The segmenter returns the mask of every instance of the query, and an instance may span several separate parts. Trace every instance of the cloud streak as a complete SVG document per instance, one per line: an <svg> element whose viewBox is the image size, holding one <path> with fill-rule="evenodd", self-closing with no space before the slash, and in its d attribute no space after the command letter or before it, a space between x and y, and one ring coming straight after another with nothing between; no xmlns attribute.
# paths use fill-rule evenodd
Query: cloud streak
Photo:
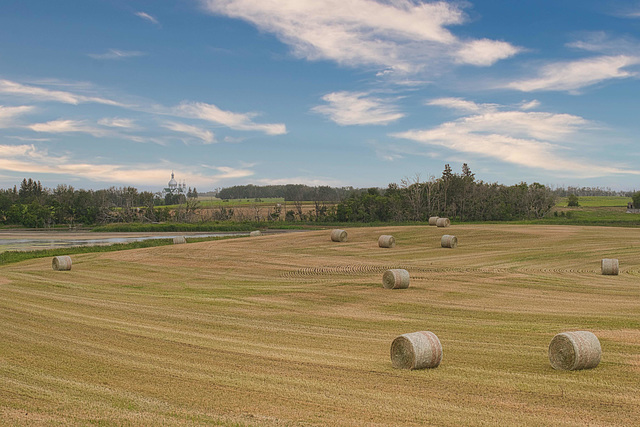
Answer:
<svg viewBox="0 0 640 427"><path fill-rule="evenodd" d="M640 64L640 56L636 57L623 55L615 56L602 56L574 61L551 63L539 69L537 77L521 79L508 83L504 87L525 92L542 91L563 91L574 92L582 88L590 86L609 80L635 77L639 74L626 68Z"/></svg>
<svg viewBox="0 0 640 427"><path fill-rule="evenodd" d="M30 112L34 110L34 107L30 106L25 106L9 107L0 105L0 128L12 127L16 125L14 121L16 117Z"/></svg>
<svg viewBox="0 0 640 427"><path fill-rule="evenodd" d="M165 182L167 178L167 168L158 168L157 163L151 164L116 165L85 162L76 162L66 155L51 155L45 150L40 150L30 143L22 145L0 145L0 170L16 172L27 174L44 174L67 175L76 178L83 178L98 182L102 182L156 186L160 182ZM182 173L181 178L186 179L191 185L204 186L212 186L226 179L251 176L253 171L246 169L236 169L229 167L222 166L208 168L215 170L215 174L199 173ZM183 170L193 170L192 166L179 166Z"/></svg>
<svg viewBox="0 0 640 427"><path fill-rule="evenodd" d="M154 17L151 15L141 11L137 12L136 11L135 15L156 25L160 25L158 20Z"/></svg>
<svg viewBox="0 0 640 427"><path fill-rule="evenodd" d="M280 135L288 133L284 123L257 123L253 120L260 114L254 112L240 113L225 110L215 105L199 102L185 101L174 107L167 107L148 104L144 105L130 105L103 97L82 95L74 92L57 90L34 85L29 85L7 80L0 80L0 94L13 96L36 103L57 102L65 104L78 105L86 103L94 103L117 107L134 112L158 116L168 116L201 120L230 128L234 130L262 132L269 135ZM68 129L67 132L80 131L79 121L71 119L50 122L48 125L40 124L31 125L32 129L41 132L53 132L60 133L59 129ZM136 127L132 118L105 118L98 121L100 125L109 127L132 130ZM174 121L173 127L164 127L174 131L188 133L208 143L214 142L215 138L210 137L205 131L200 132L196 129L183 126L181 131ZM13 117L28 111L34 107L5 107L0 114L0 125L3 125L2 116L6 127L10 111ZM99 136L100 132L95 129L89 132L95 136Z"/></svg>
<svg viewBox="0 0 640 427"><path fill-rule="evenodd" d="M136 51L126 51L115 49L109 49L106 53L98 54L88 54L88 56L94 59L103 60L118 60L133 57L143 56L146 55L144 52Z"/></svg>
<svg viewBox="0 0 640 427"><path fill-rule="evenodd" d="M175 132L182 133L196 138L200 140L205 144L211 144L217 142L214 134L210 131L199 127L176 122L165 122L162 126L166 128Z"/></svg>
<svg viewBox="0 0 640 427"><path fill-rule="evenodd" d="M55 90L32 85L26 85L12 81L0 79L0 94L12 95L37 102L46 102L51 101L75 105L83 103L95 103L122 107L126 107L125 104L105 98L80 95L71 92Z"/></svg>
<svg viewBox="0 0 640 427"><path fill-rule="evenodd" d="M258 115L257 113L237 113L220 109L216 105L199 102L184 102L172 109L171 114L175 115L179 117L199 119L218 124L237 130L250 131L259 131L271 135L281 135L287 133L286 126L278 123L272 124L265 124L255 123L252 119Z"/></svg>
<svg viewBox="0 0 640 427"><path fill-rule="evenodd" d="M326 116L336 123L343 126L352 125L385 125L398 120L405 115L397 111L397 107L389 103L389 101L370 96L370 94L363 92L353 92L343 91L326 94L321 98L328 104L313 107L312 111Z"/></svg>
<svg viewBox="0 0 640 427"><path fill-rule="evenodd" d="M501 111L498 106L491 104L488 108L479 103L476 108L463 104L458 100L456 105L451 98L443 100L439 99L431 101L430 105L448 106L461 110L455 106L465 105L466 112L470 114L453 121L444 123L431 129L413 130L391 134L393 137L411 140L429 146L442 147L453 151L491 158L507 163L579 177L593 177L620 174L640 175L639 171L610 166L605 166L581 159L574 159L575 156L567 157L566 152L574 137L582 130L594 126L588 121L575 115L540 112L514 111Z"/></svg>
<svg viewBox="0 0 640 427"><path fill-rule="evenodd" d="M85 133L90 134L96 137L101 137L106 136L106 132L102 129L101 129L87 125L85 121L67 120L56 120L43 123L38 123L27 126L28 128L36 132L49 133Z"/></svg>

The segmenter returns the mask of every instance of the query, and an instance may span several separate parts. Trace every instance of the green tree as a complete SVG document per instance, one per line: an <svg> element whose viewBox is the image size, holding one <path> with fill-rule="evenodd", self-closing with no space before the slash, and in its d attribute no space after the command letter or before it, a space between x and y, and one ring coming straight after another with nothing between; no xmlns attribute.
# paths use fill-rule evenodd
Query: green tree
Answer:
<svg viewBox="0 0 640 427"><path fill-rule="evenodd" d="M632 195L633 205L634 208L639 209L640 207L640 192L637 192Z"/></svg>
<svg viewBox="0 0 640 427"><path fill-rule="evenodd" d="M578 207L579 205L578 197L574 194L570 194L568 197L568 206L571 207Z"/></svg>

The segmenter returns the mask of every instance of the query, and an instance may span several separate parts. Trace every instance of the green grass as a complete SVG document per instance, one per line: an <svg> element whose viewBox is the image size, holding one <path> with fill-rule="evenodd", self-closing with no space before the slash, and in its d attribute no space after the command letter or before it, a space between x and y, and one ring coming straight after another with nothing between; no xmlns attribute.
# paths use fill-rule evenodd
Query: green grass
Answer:
<svg viewBox="0 0 640 427"><path fill-rule="evenodd" d="M622 207L626 208L628 202L632 202L632 199L629 197L615 196L583 196L578 198L578 202L580 206L585 207ZM568 199L567 197L562 197L557 200L556 207L567 207Z"/></svg>
<svg viewBox="0 0 640 427"><path fill-rule="evenodd" d="M235 207L256 205L261 206L271 206L278 203L285 204L285 198L266 198L250 199L230 199L226 200L209 197L199 197L198 200L200 208L227 207L231 208ZM167 205L158 207L167 207L171 209L176 209L181 205ZM309 204L314 202L303 202L303 204ZM288 202L292 207L294 202Z"/></svg>
<svg viewBox="0 0 640 427"><path fill-rule="evenodd" d="M279 222L237 222L228 221L224 222L188 223L162 223L158 224L140 223L114 223L96 227L91 230L95 232L194 232L198 231L209 232L242 232L268 228L283 229L294 229L305 228L301 225Z"/></svg>

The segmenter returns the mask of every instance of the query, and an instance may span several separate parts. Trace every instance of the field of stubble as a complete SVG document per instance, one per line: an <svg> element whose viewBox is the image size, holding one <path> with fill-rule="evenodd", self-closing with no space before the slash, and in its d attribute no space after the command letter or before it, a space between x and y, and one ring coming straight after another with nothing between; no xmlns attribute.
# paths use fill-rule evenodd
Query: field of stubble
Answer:
<svg viewBox="0 0 640 427"><path fill-rule="evenodd" d="M295 233L97 254L74 255L72 271L53 272L49 257L0 267L0 423L10 425L556 425L640 425L640 229L556 226L455 225L447 229L425 227L350 228L348 243L331 243L328 231ZM599 337L603 351L601 364L594 370L563 372L550 368L546 348L556 332L588 329ZM390 344L398 334L429 329L439 337L445 353L438 369L410 371L392 369L389 354ZM391 267L408 269L412 285L407 290L385 290L381 284L382 273ZM619 258L620 276L600 276L600 259ZM377 248L377 237L382 234L394 234L398 246L392 249ZM457 249L440 248L441 234L455 234L460 241Z"/></svg>

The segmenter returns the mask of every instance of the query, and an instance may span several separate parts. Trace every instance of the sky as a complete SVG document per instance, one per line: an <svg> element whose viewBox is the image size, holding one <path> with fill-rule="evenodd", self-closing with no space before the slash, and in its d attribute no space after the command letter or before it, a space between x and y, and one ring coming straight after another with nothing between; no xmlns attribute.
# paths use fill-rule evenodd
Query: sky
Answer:
<svg viewBox="0 0 640 427"><path fill-rule="evenodd" d="M130 186L160 192L174 171L176 180L202 192L235 185L296 184L385 188L389 184L440 177L446 163L457 173L466 162L479 180L508 184L539 182L553 187L594 186L623 190L640 189L640 0L487 0L465 1L365 0L1 0L0 5L0 187L9 188L30 177L51 188L61 183L84 189Z"/></svg>

